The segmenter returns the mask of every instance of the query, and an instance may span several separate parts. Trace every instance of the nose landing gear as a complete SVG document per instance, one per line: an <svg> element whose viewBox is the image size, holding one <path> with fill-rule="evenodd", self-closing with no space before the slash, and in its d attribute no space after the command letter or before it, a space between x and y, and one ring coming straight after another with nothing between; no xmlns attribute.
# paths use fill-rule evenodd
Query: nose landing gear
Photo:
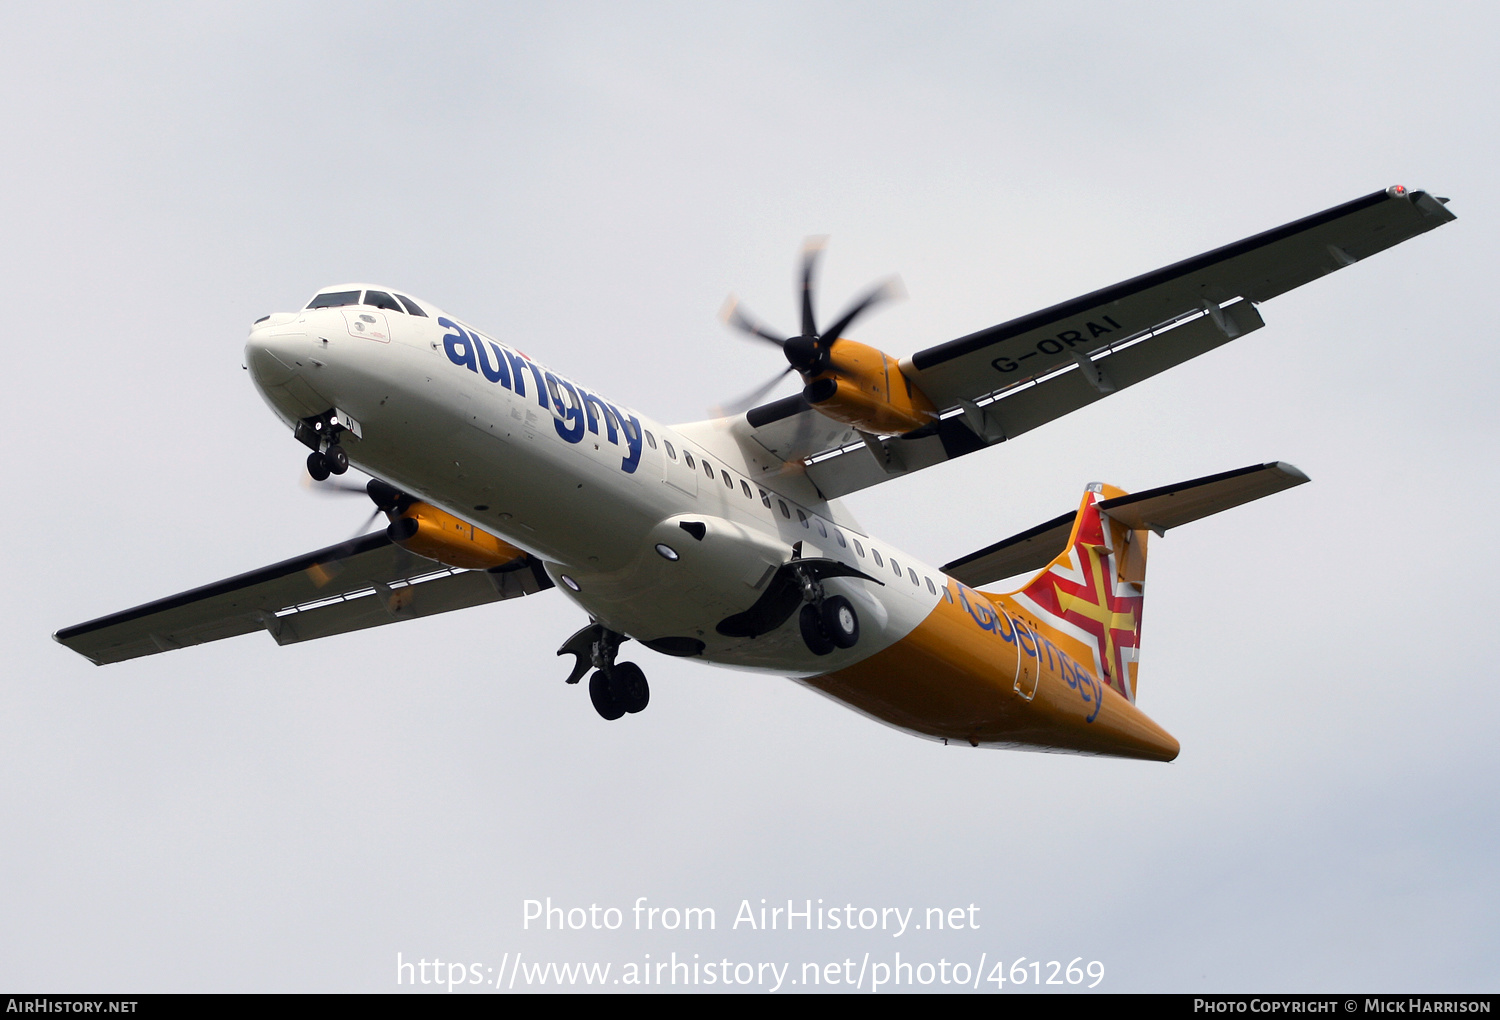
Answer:
<svg viewBox="0 0 1500 1020"><path fill-rule="evenodd" d="M348 430L358 437L359 433L352 420L334 408L319 415L298 422L294 435L301 442L311 448L306 464L309 475L316 481L324 481L331 475L342 475L348 470L349 462L347 454L339 442L340 434Z"/></svg>
<svg viewBox="0 0 1500 1020"><path fill-rule="evenodd" d="M557 655L570 654L575 656L575 664L566 682L575 685L591 668L595 670L589 682L590 700L601 718L612 720L641 711L648 705L650 697L649 685L643 671L635 663L615 661L620 644L630 639L595 622L574 634L558 651Z"/></svg>

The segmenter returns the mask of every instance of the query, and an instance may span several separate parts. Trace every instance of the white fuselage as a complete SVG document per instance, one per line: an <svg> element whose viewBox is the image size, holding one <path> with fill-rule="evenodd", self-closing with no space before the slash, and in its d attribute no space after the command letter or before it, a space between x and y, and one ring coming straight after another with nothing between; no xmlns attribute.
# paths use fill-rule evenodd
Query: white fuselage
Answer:
<svg viewBox="0 0 1500 1020"><path fill-rule="evenodd" d="M358 424L358 439L345 433L341 443L354 465L535 555L562 591L604 626L639 640L696 638L706 661L803 677L826 673L864 659L908 635L941 601L942 573L863 533L842 507L823 499L800 472L765 453L739 418L666 427L566 379L426 304L425 318L358 304L273 315L256 324L246 344L246 365L269 406L289 425L334 408ZM856 647L820 657L807 650L794 617L770 633L751 638L723 636L716 625L757 602L775 569L796 556L845 561L876 579L838 578L823 582L829 593L848 597L858 610L862 634ZM701 540L681 525L703 524Z"/></svg>

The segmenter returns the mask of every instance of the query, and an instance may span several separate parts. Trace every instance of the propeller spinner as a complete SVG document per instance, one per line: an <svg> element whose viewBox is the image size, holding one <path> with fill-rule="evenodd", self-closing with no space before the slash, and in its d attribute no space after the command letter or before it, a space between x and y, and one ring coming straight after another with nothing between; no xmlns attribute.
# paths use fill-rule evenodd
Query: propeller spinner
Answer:
<svg viewBox="0 0 1500 1020"><path fill-rule="evenodd" d="M864 313L882 302L902 296L903 292L898 279L893 278L877 285L855 302L827 330L818 330L814 305L814 281L818 260L826 244L826 238L814 237L804 242L801 266L801 334L784 338L769 330L748 313L732 294L721 311L721 319L728 325L748 335L779 346L789 366L751 393L727 406L723 413L736 415L758 402L786 376L795 370L807 385L826 373L841 374L831 357L832 349L844 332Z"/></svg>

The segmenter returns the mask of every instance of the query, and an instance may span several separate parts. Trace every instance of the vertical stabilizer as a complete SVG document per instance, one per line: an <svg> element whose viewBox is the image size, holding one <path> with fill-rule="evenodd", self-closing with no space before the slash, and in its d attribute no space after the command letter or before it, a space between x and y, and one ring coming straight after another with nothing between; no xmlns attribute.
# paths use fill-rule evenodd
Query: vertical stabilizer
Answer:
<svg viewBox="0 0 1500 1020"><path fill-rule="evenodd" d="M1126 495L1120 490L1094 483L1083 496L1065 550L1013 597L1024 609L1036 614L1039 622L1084 645L1092 654L1092 663L1099 680L1135 702L1148 531L1132 529L1100 512L1099 502Z"/></svg>

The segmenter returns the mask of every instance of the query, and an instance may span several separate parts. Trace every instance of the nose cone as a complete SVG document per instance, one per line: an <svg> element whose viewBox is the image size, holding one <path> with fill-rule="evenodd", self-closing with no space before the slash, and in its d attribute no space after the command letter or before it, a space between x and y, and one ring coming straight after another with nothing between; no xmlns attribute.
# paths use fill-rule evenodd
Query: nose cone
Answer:
<svg viewBox="0 0 1500 1020"><path fill-rule="evenodd" d="M297 364L303 355L300 348L305 347L308 338L305 332L263 323L252 329L245 345L245 364L258 388L264 393L272 388L284 385L297 373Z"/></svg>

